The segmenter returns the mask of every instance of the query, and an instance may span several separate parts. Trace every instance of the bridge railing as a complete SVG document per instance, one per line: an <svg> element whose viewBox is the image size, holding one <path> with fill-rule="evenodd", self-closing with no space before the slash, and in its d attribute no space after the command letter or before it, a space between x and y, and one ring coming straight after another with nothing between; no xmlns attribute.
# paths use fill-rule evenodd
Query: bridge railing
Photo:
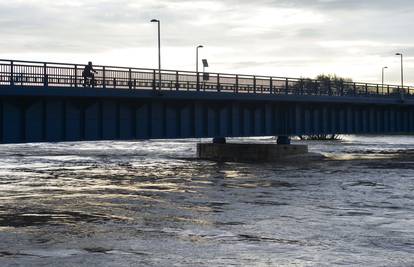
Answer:
<svg viewBox="0 0 414 267"><path fill-rule="evenodd" d="M403 95L410 96L414 94L414 88L389 85L340 81L326 81L298 78L273 77L235 74L215 73L199 73L188 71L162 70L160 76L158 70L153 69L107 66L97 66L93 67L98 72L95 76L95 82L89 87L101 88L139 89L158 90L224 92L244 94L248 93L263 94L323 96L399 96ZM85 83L82 73L85 65L47 62L24 61L14 60L0 60L0 85L14 86L65 87L88 87Z"/></svg>

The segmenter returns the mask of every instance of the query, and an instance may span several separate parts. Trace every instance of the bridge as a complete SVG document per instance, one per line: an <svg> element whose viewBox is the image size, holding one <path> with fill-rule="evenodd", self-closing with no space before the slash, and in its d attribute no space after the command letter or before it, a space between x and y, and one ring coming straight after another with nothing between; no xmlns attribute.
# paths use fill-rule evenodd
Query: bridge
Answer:
<svg viewBox="0 0 414 267"><path fill-rule="evenodd" d="M85 86L82 74L84 65L60 63L11 60L0 60L0 143L48 142L91 140L117 140L228 137L287 136L321 134L393 134L414 132L414 88L388 85L340 81L321 81L308 79L217 73L199 73L188 71L166 70L108 66L93 66L98 72L92 85Z"/></svg>

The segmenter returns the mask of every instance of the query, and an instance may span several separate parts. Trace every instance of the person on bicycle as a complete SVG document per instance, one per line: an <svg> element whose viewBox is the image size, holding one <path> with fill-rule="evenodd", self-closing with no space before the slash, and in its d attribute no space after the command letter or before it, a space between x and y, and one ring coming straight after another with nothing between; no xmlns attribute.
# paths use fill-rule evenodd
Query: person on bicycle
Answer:
<svg viewBox="0 0 414 267"><path fill-rule="evenodd" d="M84 79L84 88L87 84L90 86L95 84L95 80L94 75L95 74L99 73L95 70L93 68L92 62L88 62L88 65L86 65L82 73L82 75ZM89 83L88 84L88 79L90 79Z"/></svg>

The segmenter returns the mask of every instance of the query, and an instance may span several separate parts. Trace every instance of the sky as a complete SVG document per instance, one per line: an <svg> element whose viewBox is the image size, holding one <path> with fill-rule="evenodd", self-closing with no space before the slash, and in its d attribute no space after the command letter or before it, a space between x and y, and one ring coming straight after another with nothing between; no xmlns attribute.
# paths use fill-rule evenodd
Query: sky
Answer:
<svg viewBox="0 0 414 267"><path fill-rule="evenodd" d="M92 61L96 64L150 68L157 68L157 26L149 21L154 18L161 20L161 52L163 69L195 70L196 46L200 44L204 46L200 51L200 59L207 58L210 66L206 71L217 72L268 75L280 77L314 77L319 74L333 74L363 82L381 82L381 71L383 66L388 66L385 75L385 83L400 84L400 58L394 54L401 51L404 55L404 84L414 86L414 1L410 0L228 0L101 0L0 0L0 58L77 63Z"/></svg>

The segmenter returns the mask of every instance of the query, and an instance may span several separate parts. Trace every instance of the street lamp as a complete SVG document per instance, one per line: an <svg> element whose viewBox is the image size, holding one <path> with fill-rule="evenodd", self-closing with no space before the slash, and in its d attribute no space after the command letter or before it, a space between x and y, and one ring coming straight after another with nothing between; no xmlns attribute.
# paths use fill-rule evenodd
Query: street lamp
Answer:
<svg viewBox="0 0 414 267"><path fill-rule="evenodd" d="M199 63L198 58L199 52L199 48L203 48L203 45L198 45L196 48L196 72L198 76L198 67Z"/></svg>
<svg viewBox="0 0 414 267"><path fill-rule="evenodd" d="M158 62L159 80L159 90L161 90L161 50L160 33L160 21L156 19L152 19L150 22L159 24L158 25Z"/></svg>
<svg viewBox="0 0 414 267"><path fill-rule="evenodd" d="M385 69L389 69L387 68L389 67L386 66L382 67L382 89L383 91L384 83L384 73Z"/></svg>
<svg viewBox="0 0 414 267"><path fill-rule="evenodd" d="M404 83L404 78L403 63L403 54L401 53L396 53L396 55L401 57L401 85L403 91Z"/></svg>

